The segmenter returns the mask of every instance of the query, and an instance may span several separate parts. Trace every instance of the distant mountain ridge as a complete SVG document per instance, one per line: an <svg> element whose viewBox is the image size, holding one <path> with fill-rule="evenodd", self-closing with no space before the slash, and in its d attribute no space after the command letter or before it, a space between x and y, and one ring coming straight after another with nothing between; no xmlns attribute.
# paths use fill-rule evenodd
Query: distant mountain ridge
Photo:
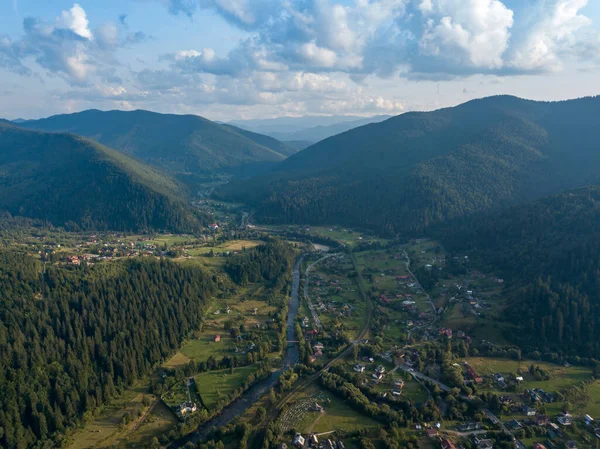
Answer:
<svg viewBox="0 0 600 449"><path fill-rule="evenodd" d="M193 232L199 230L206 218L187 205L181 198L183 194L178 184L171 179L117 151L110 149L85 138L65 133L47 133L23 129L7 123L0 123L0 208L12 214L45 220L57 225L67 225L87 229L103 229L123 231L149 231Z"/></svg>
<svg viewBox="0 0 600 449"><path fill-rule="evenodd" d="M109 111L89 110L77 113L58 115L44 119L27 121L18 125L26 128L49 132L67 132L87 137L158 168L190 184L194 184L200 180L218 174L230 175L234 174L249 175L265 169L285 159L287 154L292 154L295 150L269 137L249 133L230 126L223 126L199 116L163 114L140 110L134 111Z"/></svg>
<svg viewBox="0 0 600 449"><path fill-rule="evenodd" d="M372 123L380 122L392 117L388 115L380 115L369 117L347 116L327 116L283 117L276 119L237 121L233 121L230 123L242 128L268 135L284 142L293 141L302 141L314 143L357 127Z"/></svg>
<svg viewBox="0 0 600 449"><path fill-rule="evenodd" d="M432 112L407 113L379 123L362 126L322 141L287 159L270 172L245 182L235 182L223 188L219 195L249 203L256 208L256 217L265 221L319 224L338 224L372 228L388 234L421 232L430 225L476 212L509 205L593 183L600 179L600 129L596 120L600 115L600 97L551 103L530 101L508 96L487 98Z"/></svg>

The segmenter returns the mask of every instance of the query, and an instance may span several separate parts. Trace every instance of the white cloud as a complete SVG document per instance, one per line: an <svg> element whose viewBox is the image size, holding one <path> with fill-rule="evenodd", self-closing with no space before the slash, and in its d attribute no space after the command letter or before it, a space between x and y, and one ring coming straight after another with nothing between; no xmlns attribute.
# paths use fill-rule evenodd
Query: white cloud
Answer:
<svg viewBox="0 0 600 449"><path fill-rule="evenodd" d="M69 29L78 35L91 41L93 37L91 30L89 28L89 24L85 10L77 3L68 11L63 11L60 17L57 21L60 27Z"/></svg>
<svg viewBox="0 0 600 449"><path fill-rule="evenodd" d="M524 39L515 49L511 62L514 67L523 70L559 70L563 67L562 56L577 49L579 41L576 36L578 32L591 24L591 20L579 12L587 5L588 0L553 0L538 3L531 12L535 17L535 22L531 27ZM596 46L600 42L596 41Z"/></svg>
<svg viewBox="0 0 600 449"><path fill-rule="evenodd" d="M335 52L327 48L320 47L313 41L301 45L298 52L302 57L306 63L312 66L330 68L334 66L337 60L337 56Z"/></svg>
<svg viewBox="0 0 600 449"><path fill-rule="evenodd" d="M421 8L425 16L435 16L428 19L420 44L422 51L427 55L443 58L458 59L459 64L486 69L501 69L504 64L503 56L508 49L510 36L510 30L513 25L513 11L509 9L499 0L433 0L428 2L421 2Z"/></svg>

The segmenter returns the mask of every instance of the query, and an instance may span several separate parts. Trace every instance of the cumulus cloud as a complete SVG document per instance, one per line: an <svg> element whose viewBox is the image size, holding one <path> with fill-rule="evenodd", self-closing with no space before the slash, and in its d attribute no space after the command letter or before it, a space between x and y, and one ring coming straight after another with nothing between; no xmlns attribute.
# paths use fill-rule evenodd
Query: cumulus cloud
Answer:
<svg viewBox="0 0 600 449"><path fill-rule="evenodd" d="M567 54L578 46L588 52L600 46L597 40L589 40L583 45L577 33L590 24L590 20L580 13L589 0L534 0L514 10L508 7L506 0L357 0L343 3L339 0L167 0L172 13L192 15L201 9L210 9L241 29L252 31L253 36L228 55L215 55L209 60L203 55L190 56L188 64L180 63L181 68L216 74L238 74L248 70L268 70L276 64L283 69L349 73L358 80L370 74L385 76L400 74L407 77L440 78L472 75L477 73L498 75L553 70ZM261 54L259 65L256 54Z"/></svg>
<svg viewBox="0 0 600 449"><path fill-rule="evenodd" d="M86 12L77 2L72 8L62 11L52 22L33 17L26 17L23 22L24 36L15 42L6 36L0 38L0 66L23 75L28 75L32 73L28 63L32 61L49 74L60 76L70 84L83 85L89 83L92 76L97 76L106 82L118 82L122 79L115 72L114 66L119 65L114 53L119 47L144 41L148 38L144 33L137 32L133 33L125 32L124 26L119 27L116 23L105 23L92 31Z"/></svg>
<svg viewBox="0 0 600 449"><path fill-rule="evenodd" d="M523 40L516 45L510 62L515 68L526 71L545 70L560 70L563 65L563 58L578 53L583 47L588 50L600 48L600 42L597 38L579 35L580 31L591 25L591 19L581 14L581 10L588 4L588 0L553 0L536 3L529 12L531 18L529 31L524 34Z"/></svg>
<svg viewBox="0 0 600 449"><path fill-rule="evenodd" d="M63 11L57 24L62 28L69 29L81 37L91 40L93 36L89 28L89 24L86 13L80 5L76 3L69 11Z"/></svg>

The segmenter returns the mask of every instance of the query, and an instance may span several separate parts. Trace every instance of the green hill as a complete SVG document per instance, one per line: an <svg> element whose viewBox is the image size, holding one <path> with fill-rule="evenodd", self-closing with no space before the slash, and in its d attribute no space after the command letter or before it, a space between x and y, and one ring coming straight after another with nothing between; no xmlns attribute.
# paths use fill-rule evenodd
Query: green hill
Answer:
<svg viewBox="0 0 600 449"><path fill-rule="evenodd" d="M290 157L268 173L247 181L232 183L221 190L217 195L251 203L257 210L257 218L270 222L289 222L319 224L339 224L372 228L390 234L401 232L421 232L430 225L476 212L531 199L588 184L600 178L600 154L598 150L600 97L553 103L544 103L504 96L472 101L456 107L431 112L403 114L380 123L367 125L324 140Z"/></svg>
<svg viewBox="0 0 600 449"><path fill-rule="evenodd" d="M285 155L279 152L289 150L286 146L271 138L253 133L243 132L237 128L218 124L196 115L178 115L160 114L142 110L132 111L109 111L89 110L79 113L53 116L45 119L26 122L20 125L26 128L51 132L68 132L90 138L176 176L180 179L192 184L215 175L250 175L265 169L284 159Z"/></svg>
<svg viewBox="0 0 600 449"><path fill-rule="evenodd" d="M507 321L518 325L518 330L509 336L523 348L543 352L549 350L566 355L580 355L600 359L600 186L596 185L570 191L490 214L465 219L442 230L441 237L446 248L452 251L472 251L472 257L501 273L509 283L506 292L509 302L506 312Z"/></svg>
<svg viewBox="0 0 600 449"><path fill-rule="evenodd" d="M177 184L172 180L150 168L122 154L84 138L68 134L45 133L23 129L0 122L0 208L8 211L12 214L46 220L56 225L73 224L83 228L136 231L144 230L192 231L200 227L199 215L179 199L180 192Z"/></svg>

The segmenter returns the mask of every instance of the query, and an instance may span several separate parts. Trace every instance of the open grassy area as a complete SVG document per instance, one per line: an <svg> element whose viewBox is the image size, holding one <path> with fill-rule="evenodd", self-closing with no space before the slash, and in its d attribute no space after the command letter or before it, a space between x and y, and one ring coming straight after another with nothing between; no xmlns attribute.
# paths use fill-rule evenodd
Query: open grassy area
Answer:
<svg viewBox="0 0 600 449"><path fill-rule="evenodd" d="M591 379L592 373L591 369L586 367L574 366L566 367L543 362L525 361L520 362L514 360L495 358L476 358L472 357L465 359L475 370L480 376L488 376L496 373L500 373L504 375L513 374L520 372L524 379L522 385L522 389L540 388L549 392L556 392L573 386L585 380ZM539 381L529 374L528 369L532 363L546 370L551 375L549 380Z"/></svg>
<svg viewBox="0 0 600 449"><path fill-rule="evenodd" d="M341 430L350 432L365 428L372 428L376 427L380 424L371 418L363 415L329 392L320 388L316 385L312 385L306 389L302 393L297 399L295 403L282 419L288 419L290 427L302 433L318 433L327 432L335 430ZM316 400L324 409L323 413L311 409Z"/></svg>
<svg viewBox="0 0 600 449"><path fill-rule="evenodd" d="M142 417L148 409L149 405L143 405L144 396L146 399L146 404L151 404L156 398L149 394L145 385L140 383L135 386L125 391L123 395L111 401L110 405L104 407L98 416L90 422L83 428L75 432L72 437L72 442L68 447L71 449L85 449L93 447L101 448L111 446L124 441L128 441L128 436L136 427L140 422ZM122 425L123 417L126 413L130 415L132 419L128 424ZM164 418L171 421L176 418L172 416Z"/></svg>
<svg viewBox="0 0 600 449"><path fill-rule="evenodd" d="M195 377L198 391L206 407L210 410L218 401L231 393L236 389L240 387L249 376L257 370L256 366L236 367L231 374L229 369L206 372Z"/></svg>

